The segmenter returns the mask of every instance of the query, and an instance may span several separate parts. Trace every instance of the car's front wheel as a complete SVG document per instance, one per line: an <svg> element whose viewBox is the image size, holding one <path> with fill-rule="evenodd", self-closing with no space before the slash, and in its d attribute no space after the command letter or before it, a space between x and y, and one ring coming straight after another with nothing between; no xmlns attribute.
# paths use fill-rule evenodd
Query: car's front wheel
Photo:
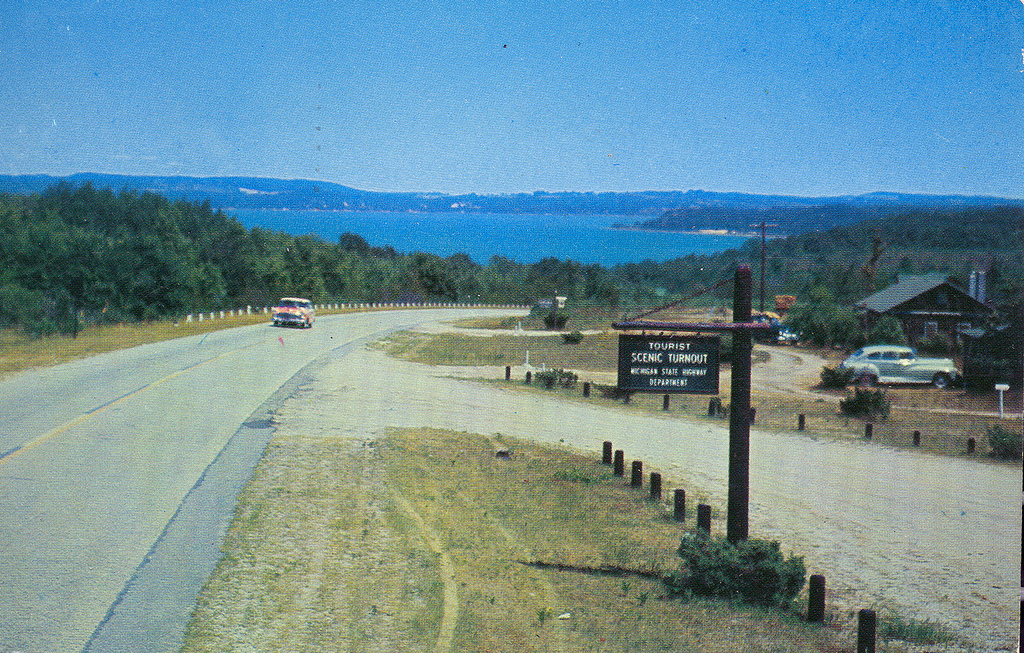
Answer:
<svg viewBox="0 0 1024 653"><path fill-rule="evenodd" d="M944 389L948 388L951 384L952 380L949 374L943 373L937 373L933 378L932 383L935 387L940 389Z"/></svg>

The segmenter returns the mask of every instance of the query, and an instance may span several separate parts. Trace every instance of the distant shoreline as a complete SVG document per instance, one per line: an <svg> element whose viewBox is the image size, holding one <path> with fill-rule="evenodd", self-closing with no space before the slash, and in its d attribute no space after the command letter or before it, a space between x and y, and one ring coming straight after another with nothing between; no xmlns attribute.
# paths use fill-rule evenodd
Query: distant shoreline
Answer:
<svg viewBox="0 0 1024 653"><path fill-rule="evenodd" d="M482 216L495 215L525 215L559 217L572 217L592 215L614 216L616 214L587 214L565 213L523 212L455 211L380 210L344 208L339 209L323 208L285 208L251 209L235 207L220 208L225 214L234 211L304 212L345 213L388 213L418 215L444 215L448 214L464 216L478 215ZM751 238L761 236L759 231L741 231L725 229L675 229L655 228L617 223L604 228L622 231L634 231L650 233L680 234L706 236L722 236ZM771 239L785 237L785 234L774 234L767 237Z"/></svg>
<svg viewBox="0 0 1024 653"><path fill-rule="evenodd" d="M753 232L724 229L674 229L654 228L624 225L614 225L610 228L626 231L641 231L646 232L669 233L708 236L715 236L748 237L746 238L760 237L760 232ZM770 238L781 238L786 235L774 234L767 237Z"/></svg>

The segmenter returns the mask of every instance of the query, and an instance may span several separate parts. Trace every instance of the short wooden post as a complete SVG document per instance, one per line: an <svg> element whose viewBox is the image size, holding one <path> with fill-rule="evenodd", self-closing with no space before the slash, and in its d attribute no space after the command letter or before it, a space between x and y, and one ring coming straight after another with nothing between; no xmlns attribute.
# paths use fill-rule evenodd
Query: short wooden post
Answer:
<svg viewBox="0 0 1024 653"><path fill-rule="evenodd" d="M583 385L583 397L585 398L589 398L591 394L591 386L590 382L585 382Z"/></svg>
<svg viewBox="0 0 1024 653"><path fill-rule="evenodd" d="M662 479L660 473L655 472L650 474L650 499L656 501L660 501L662 497Z"/></svg>
<svg viewBox="0 0 1024 653"><path fill-rule="evenodd" d="M975 438L971 437L972 438L968 438L967 445L967 455L971 455L975 453L976 446L976 442Z"/></svg>
<svg viewBox="0 0 1024 653"><path fill-rule="evenodd" d="M613 472L615 476L622 477L624 476L624 450L616 450L614 453L614 461Z"/></svg>
<svg viewBox="0 0 1024 653"><path fill-rule="evenodd" d="M806 418L805 414L799 414L798 419L798 431L804 431L806 427Z"/></svg>
<svg viewBox="0 0 1024 653"><path fill-rule="evenodd" d="M532 373L531 371L527 371L525 375L525 382L527 385L531 384L532 378Z"/></svg>
<svg viewBox="0 0 1024 653"><path fill-rule="evenodd" d="M711 506L707 504L698 504L697 515L697 529L703 531L707 534L710 534L711 520Z"/></svg>
<svg viewBox="0 0 1024 653"><path fill-rule="evenodd" d="M864 437L867 439L871 439L873 435L873 424L868 422L865 426L865 430Z"/></svg>
<svg viewBox="0 0 1024 653"><path fill-rule="evenodd" d="M604 441L603 444L602 460L602 464L607 465L612 465L612 443L609 441Z"/></svg>
<svg viewBox="0 0 1024 653"><path fill-rule="evenodd" d="M670 407L670 395L666 393L663 397L663 408L662 406L663 411L669 411Z"/></svg>
<svg viewBox="0 0 1024 653"><path fill-rule="evenodd" d="M643 465L642 461L634 460L631 465L631 481L630 483L631 487L639 488L642 487L642 481Z"/></svg>
<svg viewBox="0 0 1024 653"><path fill-rule="evenodd" d="M875 653L876 635L876 614L873 610L867 609L861 609L858 614L857 653Z"/></svg>
<svg viewBox="0 0 1024 653"><path fill-rule="evenodd" d="M715 417L717 413L715 398L709 400L708 409L708 417Z"/></svg>
<svg viewBox="0 0 1024 653"><path fill-rule="evenodd" d="M920 446L921 438L921 436L920 431L914 431L913 434L913 445L916 446Z"/></svg>
<svg viewBox="0 0 1024 653"><path fill-rule="evenodd" d="M807 618L807 622L818 623L823 623L824 619L825 595L825 576L818 574L810 576L809 587L809 594Z"/></svg>
<svg viewBox="0 0 1024 653"><path fill-rule="evenodd" d="M626 392L623 399L623 403L626 404L630 404L631 402L632 393L630 392Z"/></svg>
<svg viewBox="0 0 1024 653"><path fill-rule="evenodd" d="M756 408L752 406L749 410L749 423L752 424L756 422Z"/></svg>
<svg viewBox="0 0 1024 653"><path fill-rule="evenodd" d="M506 366L505 371L505 380L508 381L511 379L511 366Z"/></svg>
<svg viewBox="0 0 1024 653"><path fill-rule="evenodd" d="M674 509L673 513L675 522L685 522L685 505L686 501L685 496L685 490L681 489L674 489Z"/></svg>

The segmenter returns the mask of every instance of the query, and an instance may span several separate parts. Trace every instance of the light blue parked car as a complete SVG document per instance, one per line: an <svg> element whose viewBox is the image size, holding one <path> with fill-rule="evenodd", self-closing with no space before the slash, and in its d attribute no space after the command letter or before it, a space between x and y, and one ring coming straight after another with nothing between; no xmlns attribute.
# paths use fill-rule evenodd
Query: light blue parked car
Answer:
<svg viewBox="0 0 1024 653"><path fill-rule="evenodd" d="M862 385L915 383L924 384L931 384L938 388L947 388L959 380L961 375L954 362L947 358L929 358L919 357L916 350L908 346L885 345L875 345L861 348L851 354L839 367L854 370L854 378Z"/></svg>

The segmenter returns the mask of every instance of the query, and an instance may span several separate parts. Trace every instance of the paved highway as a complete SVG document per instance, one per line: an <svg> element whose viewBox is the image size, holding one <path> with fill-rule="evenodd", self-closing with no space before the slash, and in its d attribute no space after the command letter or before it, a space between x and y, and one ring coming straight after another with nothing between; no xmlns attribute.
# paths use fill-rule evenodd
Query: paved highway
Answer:
<svg viewBox="0 0 1024 653"><path fill-rule="evenodd" d="M272 431L268 423L274 409L303 379L300 370L313 368L382 334L426 320L490 311L461 309L374 312L321 317L312 330L286 330L258 324L110 353L60 366L19 374L0 383L0 651L63 653L70 651L153 650L152 642L165 640L169 651L193 604L195 596L219 556L220 541L231 514L235 498ZM132 646L142 640L151 643L143 649Z"/></svg>

